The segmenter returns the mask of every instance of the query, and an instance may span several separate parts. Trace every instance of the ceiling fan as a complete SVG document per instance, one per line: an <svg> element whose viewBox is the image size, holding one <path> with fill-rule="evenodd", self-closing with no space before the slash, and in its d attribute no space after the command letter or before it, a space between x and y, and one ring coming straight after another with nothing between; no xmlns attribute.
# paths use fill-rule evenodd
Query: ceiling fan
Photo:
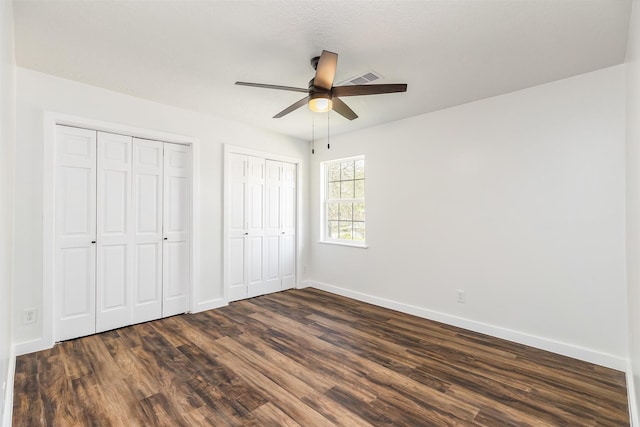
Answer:
<svg viewBox="0 0 640 427"><path fill-rule="evenodd" d="M288 107L274 116L274 118L279 118L307 104L313 112L325 112L333 110L350 120L357 119L357 114L338 97L381 94L407 91L407 84L387 84L332 86L336 71L338 54L323 50L320 57L311 58L311 64L316 71L314 78L310 80L308 89L286 86L244 82L235 82L238 85L307 93L307 96Z"/></svg>

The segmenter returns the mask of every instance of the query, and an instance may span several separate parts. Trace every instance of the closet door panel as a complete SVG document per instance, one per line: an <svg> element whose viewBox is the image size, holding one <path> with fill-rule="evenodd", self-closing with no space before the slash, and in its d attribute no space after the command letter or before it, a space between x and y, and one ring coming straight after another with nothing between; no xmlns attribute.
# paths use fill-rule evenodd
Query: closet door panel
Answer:
<svg viewBox="0 0 640 427"><path fill-rule="evenodd" d="M96 302L97 306L96 319L96 333L131 324L132 256L131 198L132 138L127 136L98 132L97 137L97 251Z"/></svg>
<svg viewBox="0 0 640 427"><path fill-rule="evenodd" d="M54 333L55 340L59 341L95 333L95 324L96 248L94 243L96 238L96 132L63 126L56 126L56 172L55 217L55 287L56 291L55 314L56 323Z"/></svg>
<svg viewBox="0 0 640 427"><path fill-rule="evenodd" d="M282 220L281 239L281 269L282 289L289 289L294 287L296 282L296 238L297 196L297 165L289 163L283 163L282 184L282 201L281 216Z"/></svg>
<svg viewBox="0 0 640 427"><path fill-rule="evenodd" d="M133 222L134 226L133 287L133 322L138 323L156 319L162 317L163 257L162 245L163 233L162 227L163 215L163 173L164 163L163 159L164 143L157 141L153 141L133 138Z"/></svg>
<svg viewBox="0 0 640 427"><path fill-rule="evenodd" d="M281 290L281 268L280 263L281 251L280 247L282 203L282 162L266 160L265 165L266 178L265 183L266 196L264 209L265 213L265 250L264 254L265 270L265 285L262 293L268 293Z"/></svg>
<svg viewBox="0 0 640 427"><path fill-rule="evenodd" d="M247 273L246 240L248 225L247 204L248 194L247 189L248 183L247 170L247 156L231 153L228 157L225 170L228 192L228 205L227 248L228 258L225 262L228 291L227 297L231 301L247 298Z"/></svg>
<svg viewBox="0 0 640 427"><path fill-rule="evenodd" d="M265 278L264 259L265 245L265 234L264 225L265 216L264 212L265 204L265 159L251 156L247 156L247 167L248 187L247 208L246 210L248 217L247 221L248 225L246 241L246 251L245 258L247 265L247 296L250 297L265 294Z"/></svg>
<svg viewBox="0 0 640 427"><path fill-rule="evenodd" d="M164 193L163 224L164 230L163 255L163 316L169 316L189 311L190 257L190 236L191 228L190 219L191 215L190 208L191 202L190 189L191 185L190 156L190 147L178 144L164 143Z"/></svg>

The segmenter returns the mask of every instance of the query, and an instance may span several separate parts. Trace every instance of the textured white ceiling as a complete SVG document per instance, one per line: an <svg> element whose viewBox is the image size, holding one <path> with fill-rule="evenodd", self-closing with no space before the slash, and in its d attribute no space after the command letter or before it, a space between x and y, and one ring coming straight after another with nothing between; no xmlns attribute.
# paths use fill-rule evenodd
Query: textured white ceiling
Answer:
<svg viewBox="0 0 640 427"><path fill-rule="evenodd" d="M630 0L528 0L320 1L94 1L14 0L16 61L20 66L171 105L224 117L300 138L310 139L312 114L304 107L278 120L271 117L305 94L235 86L235 80L304 87L315 74L308 61L324 49L339 53L336 83L372 69L385 77L375 83L408 83L408 93L343 98L360 117L351 122L331 112L331 134L346 132L509 92L624 62L630 9ZM316 115L316 124L325 122L326 114Z"/></svg>

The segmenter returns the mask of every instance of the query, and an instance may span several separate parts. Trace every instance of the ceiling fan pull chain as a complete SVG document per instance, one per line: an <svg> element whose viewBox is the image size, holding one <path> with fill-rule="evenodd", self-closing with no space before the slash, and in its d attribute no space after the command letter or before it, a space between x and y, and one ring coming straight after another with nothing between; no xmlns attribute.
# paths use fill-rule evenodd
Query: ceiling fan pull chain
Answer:
<svg viewBox="0 0 640 427"><path fill-rule="evenodd" d="M315 116L312 114L312 154L315 154Z"/></svg>
<svg viewBox="0 0 640 427"><path fill-rule="evenodd" d="M330 149L330 115L331 111L328 111L327 114L327 148Z"/></svg>

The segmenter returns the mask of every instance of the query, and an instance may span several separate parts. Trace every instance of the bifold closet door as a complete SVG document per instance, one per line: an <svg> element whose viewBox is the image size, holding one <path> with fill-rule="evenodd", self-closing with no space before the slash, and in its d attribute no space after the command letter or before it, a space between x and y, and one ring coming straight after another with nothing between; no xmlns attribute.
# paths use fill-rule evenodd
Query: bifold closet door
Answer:
<svg viewBox="0 0 640 427"><path fill-rule="evenodd" d="M56 126L55 255L55 341L61 341L189 311L189 294L191 275L191 150L189 146L140 139L121 135L63 126Z"/></svg>
<svg viewBox="0 0 640 427"><path fill-rule="evenodd" d="M55 231L56 258L55 271L55 320L56 340L63 340L95 333L96 306L95 302L96 276L96 132L63 126L56 126L56 160Z"/></svg>
<svg viewBox="0 0 640 427"><path fill-rule="evenodd" d="M163 309L162 313L163 317L184 313L189 310L190 257L190 233L191 225L190 221L191 191L190 172L191 156L190 147L171 143L164 143L164 193L163 226L164 230L163 245Z"/></svg>
<svg viewBox="0 0 640 427"><path fill-rule="evenodd" d="M97 226L96 293L96 332L101 332L132 324L132 263L133 235L131 202L132 138L128 136L97 132L97 209L96 222Z"/></svg>
<svg viewBox="0 0 640 427"><path fill-rule="evenodd" d="M229 287L229 300L232 301L258 295L264 293L264 252L265 238L264 215L265 179L265 160L261 158L233 153L228 157L226 177L229 181L228 185L229 193L229 220L227 241L229 257L226 261Z"/></svg>
<svg viewBox="0 0 640 427"><path fill-rule="evenodd" d="M162 142L133 138L133 226L134 230L133 269L133 324L156 319L162 317L163 232L162 228L163 218L163 192L164 146Z"/></svg>
<svg viewBox="0 0 640 427"><path fill-rule="evenodd" d="M295 285L296 246L296 197L297 165L236 153L228 153L225 175L228 208L225 269L225 281L229 290L229 301L252 297L291 288Z"/></svg>

